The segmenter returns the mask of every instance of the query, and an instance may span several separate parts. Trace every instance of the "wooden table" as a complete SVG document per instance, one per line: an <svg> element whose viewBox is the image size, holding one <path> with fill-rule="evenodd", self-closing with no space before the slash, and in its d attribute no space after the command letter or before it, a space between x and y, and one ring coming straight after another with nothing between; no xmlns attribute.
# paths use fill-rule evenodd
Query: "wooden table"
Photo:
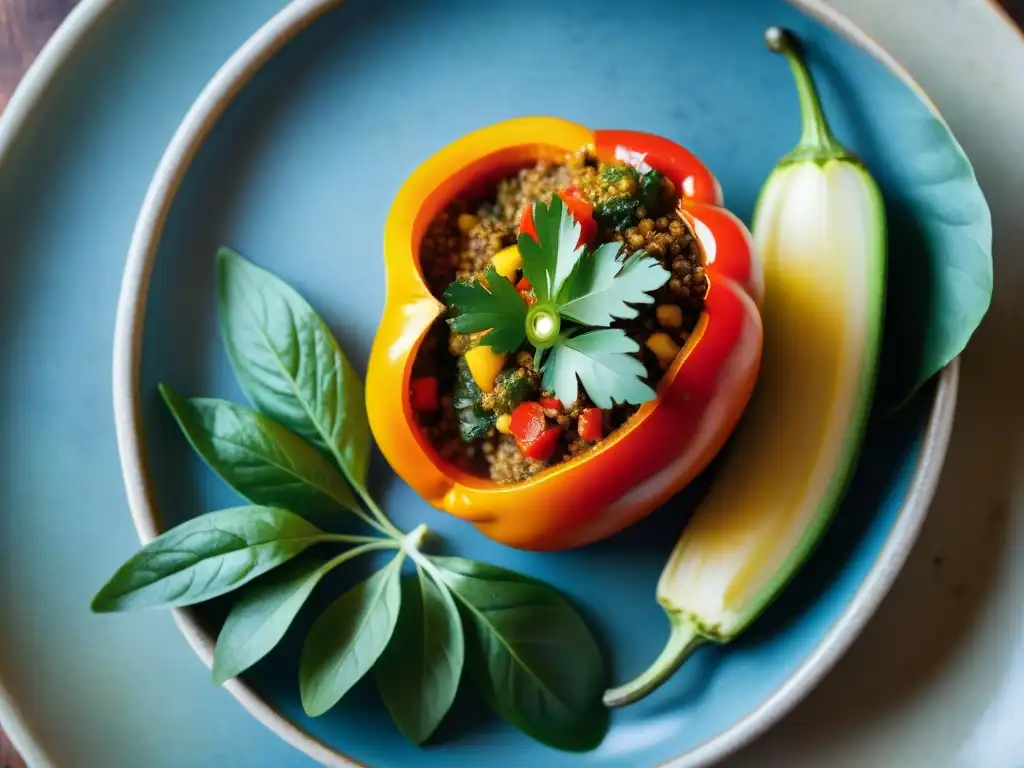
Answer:
<svg viewBox="0 0 1024 768"><path fill-rule="evenodd" d="M0 0L0 111L5 106L16 84L44 43L78 0ZM16 754L1 730L0 732L0 768L25 768L24 764ZM1024 25L1024 0L1000 0L1018 23Z"/></svg>

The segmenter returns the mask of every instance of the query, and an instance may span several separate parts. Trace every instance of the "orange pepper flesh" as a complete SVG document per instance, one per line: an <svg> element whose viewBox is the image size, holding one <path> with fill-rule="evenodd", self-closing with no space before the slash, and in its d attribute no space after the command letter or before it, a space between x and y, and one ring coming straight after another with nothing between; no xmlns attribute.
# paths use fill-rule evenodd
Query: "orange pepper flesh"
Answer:
<svg viewBox="0 0 1024 768"><path fill-rule="evenodd" d="M416 169L396 196L387 221L384 242L387 295L383 317L372 349L367 377L367 406L371 428L382 452L399 476L435 507L470 522L488 537L512 547L531 550L557 550L579 546L607 537L640 520L690 483L715 457L735 427L752 393L760 363L763 334L759 311L764 285L749 233L736 217L720 206L720 192L713 176L694 156L668 139L630 131L595 131L559 118L517 118L479 130L447 146ZM657 386L657 399L644 404L627 422L586 453L552 467L523 482L503 486L462 471L442 458L415 422L409 398L412 364L430 325L446 311L425 285L419 263L419 244L430 222L450 201L544 158L555 163L586 145L595 145L600 159L614 159L618 147L647 153L646 162L669 177L682 195L681 211L693 227L704 252L709 288L697 326Z"/></svg>

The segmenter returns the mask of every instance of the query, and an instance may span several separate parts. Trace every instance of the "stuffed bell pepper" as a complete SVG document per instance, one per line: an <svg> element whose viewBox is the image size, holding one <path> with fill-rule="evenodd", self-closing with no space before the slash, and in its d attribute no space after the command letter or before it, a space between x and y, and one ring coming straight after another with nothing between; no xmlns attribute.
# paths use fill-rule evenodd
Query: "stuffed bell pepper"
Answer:
<svg viewBox="0 0 1024 768"><path fill-rule="evenodd" d="M641 519L683 488L706 467L732 433L753 391L761 356L761 271L746 227L722 206L717 181L691 153L667 139L632 131L597 131L554 118L520 118L479 130L448 146L417 169L399 192L389 216L385 236L387 303L371 356L366 388L370 423L380 448L397 473L435 507L475 524L486 535L509 546L534 550L566 549L604 538Z"/></svg>

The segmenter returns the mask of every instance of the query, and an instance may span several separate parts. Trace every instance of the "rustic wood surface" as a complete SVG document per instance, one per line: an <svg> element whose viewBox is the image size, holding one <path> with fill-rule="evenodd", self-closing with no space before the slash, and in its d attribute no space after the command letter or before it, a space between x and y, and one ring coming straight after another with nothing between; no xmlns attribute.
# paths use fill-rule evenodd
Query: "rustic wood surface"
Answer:
<svg viewBox="0 0 1024 768"><path fill-rule="evenodd" d="M0 0L0 111L4 108L15 86L42 46L78 0ZM14 750L0 729L0 768L26 768ZM1018 23L1024 24L1024 0L1001 0L1003 4Z"/></svg>

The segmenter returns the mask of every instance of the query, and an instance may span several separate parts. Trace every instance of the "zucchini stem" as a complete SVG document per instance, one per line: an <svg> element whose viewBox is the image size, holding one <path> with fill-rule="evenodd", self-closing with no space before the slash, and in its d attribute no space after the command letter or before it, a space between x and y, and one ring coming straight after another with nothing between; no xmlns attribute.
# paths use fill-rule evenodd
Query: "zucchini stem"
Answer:
<svg viewBox="0 0 1024 768"><path fill-rule="evenodd" d="M808 160L820 162L835 159L850 159L851 155L835 137L824 113L818 92L805 61L803 47L798 38L789 30L774 26L766 29L765 42L770 51L783 55L787 59L794 77L800 105L802 128L801 136L796 146L784 159L784 163Z"/></svg>
<svg viewBox="0 0 1024 768"><path fill-rule="evenodd" d="M675 673L697 647L706 642L695 623L682 614L672 611L669 615L671 629L669 638L664 649L650 667L633 681L605 692L603 699L605 706L610 708L626 706L644 698L653 692Z"/></svg>

